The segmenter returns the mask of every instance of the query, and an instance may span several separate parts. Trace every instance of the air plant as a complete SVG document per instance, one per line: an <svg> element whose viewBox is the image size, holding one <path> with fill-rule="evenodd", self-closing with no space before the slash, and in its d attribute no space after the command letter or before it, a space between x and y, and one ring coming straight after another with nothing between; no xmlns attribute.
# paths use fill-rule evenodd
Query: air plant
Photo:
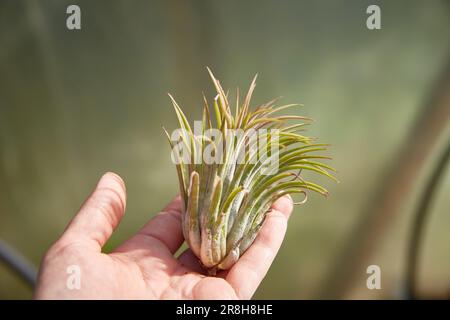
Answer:
<svg viewBox="0 0 450 320"><path fill-rule="evenodd" d="M319 161L331 158L315 153L326 150L328 144L314 143L315 139L299 134L312 119L296 115L276 115L280 111L300 105L294 104L276 106L278 98L251 110L250 105L257 75L253 80L245 98L241 103L237 89L234 114L228 96L224 91L219 82L208 67L217 95L213 101L214 117L204 95L203 120L194 124L194 131L187 118L173 97L169 94L181 129L176 136L170 134L164 129L172 149L172 159L176 164L180 190L183 205L182 224L183 235L190 248L210 274L231 268L254 241L273 202L284 195L293 194L302 194L306 202L307 192L311 190L327 197L328 193L325 188L302 177L303 171L311 171L335 179L329 172L335 169ZM207 134L214 131L215 135Z"/></svg>

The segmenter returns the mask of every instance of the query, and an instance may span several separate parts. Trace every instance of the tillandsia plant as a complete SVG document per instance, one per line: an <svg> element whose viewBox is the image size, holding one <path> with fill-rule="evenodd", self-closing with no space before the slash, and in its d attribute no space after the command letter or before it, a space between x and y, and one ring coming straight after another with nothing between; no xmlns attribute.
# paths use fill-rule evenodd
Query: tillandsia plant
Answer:
<svg viewBox="0 0 450 320"><path fill-rule="evenodd" d="M309 118L296 115L277 115L280 111L300 105L294 104L276 106L277 98L251 110L250 105L252 94L255 88L255 77L244 100L240 103L239 90L237 90L234 111L227 95L208 67L217 94L213 102L214 116L204 95L203 121L195 121L193 130L187 118L173 97L169 94L179 122L180 128L170 134L164 129L172 149L172 159L176 165L183 205L182 226L183 234L190 248L210 274L214 274L218 270L228 270L249 247L256 237L273 202L286 194L303 194L304 199L301 203L306 201L308 191L313 191L325 196L329 195L325 188L301 177L304 171L311 171L335 179L329 172L335 169L319 161L331 158L315 153L326 149L328 145L315 143L315 139L299 134L311 122Z"/></svg>

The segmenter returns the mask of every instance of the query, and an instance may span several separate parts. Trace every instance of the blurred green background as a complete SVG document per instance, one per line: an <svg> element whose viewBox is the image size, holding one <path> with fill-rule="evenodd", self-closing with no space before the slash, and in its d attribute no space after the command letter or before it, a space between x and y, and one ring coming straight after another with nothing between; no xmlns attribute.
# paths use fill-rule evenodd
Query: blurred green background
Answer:
<svg viewBox="0 0 450 320"><path fill-rule="evenodd" d="M176 120L166 93L171 92L192 119L199 119L203 90L210 97L214 92L204 66L210 66L225 87L246 89L253 75L260 73L253 103L258 104L279 96L287 103L299 102L306 106L298 112L316 120L308 133L332 144L333 166L339 169L340 184L325 182L332 195L326 200L312 195L307 204L296 208L290 220L287 236L278 257L254 298L287 299L326 297L345 298L402 298L406 249L413 212L433 162L449 134L448 126L430 124L429 128L443 128L427 145L426 159L414 175L410 188L396 190L405 198L393 214L388 216L366 254L365 265L378 264L382 271L382 290L367 290L365 266L351 270L338 262L349 243L358 244L357 232L361 221L368 212L376 212L376 195L391 183L391 169L404 151L406 143L414 144L424 130L413 131L418 116L427 114L423 109L450 58L450 1L426 1L297 1L123 1L16 1L0 0L0 237L36 264L60 233L105 171L115 171L125 179L128 193L127 212L119 228L107 245L107 251L127 238L168 202L177 191L177 177L161 127L175 128ZM447 171L435 196L420 259L420 291L439 295L450 289L450 170ZM0 263L0 299L31 298L31 290L8 269ZM66 29L66 8L70 3L81 6L82 30L72 31ZM366 9L371 3L381 6L382 30L366 29ZM349 278L353 280L346 290L337 290L335 282ZM439 116L435 121L448 122Z"/></svg>

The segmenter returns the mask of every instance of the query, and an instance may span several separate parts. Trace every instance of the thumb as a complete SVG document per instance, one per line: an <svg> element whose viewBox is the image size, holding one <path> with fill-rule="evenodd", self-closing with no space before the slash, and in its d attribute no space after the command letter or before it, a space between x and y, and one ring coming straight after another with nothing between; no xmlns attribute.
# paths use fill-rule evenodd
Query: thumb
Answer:
<svg viewBox="0 0 450 320"><path fill-rule="evenodd" d="M124 214L126 205L126 194L125 185L121 177L114 173L108 172L102 176L95 189L85 202L78 213L69 224L61 238L60 241L64 243L79 242L87 243L99 251L109 238L114 230L118 225Z"/></svg>

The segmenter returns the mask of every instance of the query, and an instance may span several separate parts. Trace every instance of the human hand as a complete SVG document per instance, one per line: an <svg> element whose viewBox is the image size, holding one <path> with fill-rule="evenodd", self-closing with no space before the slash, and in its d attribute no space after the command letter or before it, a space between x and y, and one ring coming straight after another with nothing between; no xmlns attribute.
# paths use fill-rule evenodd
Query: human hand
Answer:
<svg viewBox="0 0 450 320"><path fill-rule="evenodd" d="M230 270L219 272L216 278L207 276L192 252L188 249L177 258L173 256L184 241L181 228L181 197L177 197L138 232L109 254L102 253L101 249L118 225L124 214L126 203L125 184L119 176L113 173L107 173L101 179L93 192L70 223L62 235L49 250L42 261L34 297L38 299L250 299L266 274L284 238L288 219L293 207L291 198L283 197L274 203L254 243ZM80 271L80 288L76 289L67 287L67 268L73 265L78 266Z"/></svg>

